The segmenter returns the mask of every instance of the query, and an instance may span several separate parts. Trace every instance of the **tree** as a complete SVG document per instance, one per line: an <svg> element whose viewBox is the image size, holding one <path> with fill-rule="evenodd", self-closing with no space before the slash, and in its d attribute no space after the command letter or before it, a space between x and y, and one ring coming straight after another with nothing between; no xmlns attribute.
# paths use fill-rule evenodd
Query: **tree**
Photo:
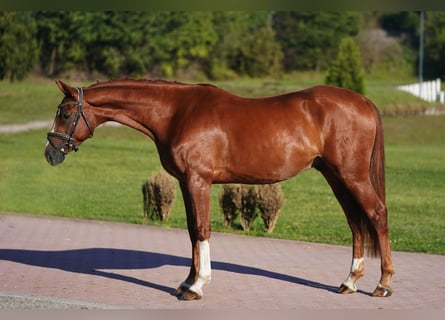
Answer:
<svg viewBox="0 0 445 320"><path fill-rule="evenodd" d="M152 51L155 65L159 66L163 75L168 76L173 76L184 70L196 68L200 68L209 58L210 53L213 46L217 40L217 35L213 27L211 12L191 12L168 11L164 12L157 12L154 24L156 29L150 42L157 49Z"/></svg>
<svg viewBox="0 0 445 320"><path fill-rule="evenodd" d="M22 80L35 65L38 57L38 47L35 39L36 29L36 24L30 12L0 12L0 79L8 77L10 82L17 80Z"/></svg>
<svg viewBox="0 0 445 320"><path fill-rule="evenodd" d="M155 26L156 13L150 12L108 12L95 12L90 15L84 14L84 22L79 26L78 31L84 39L86 47L86 64L90 72L99 72L111 77L130 76L140 76L146 73L154 64L153 52L156 48L152 45Z"/></svg>
<svg viewBox="0 0 445 320"><path fill-rule="evenodd" d="M213 17L213 24L218 36L218 40L213 47L209 63L207 66L209 76L214 79L233 78L238 74L252 76L276 75L281 71L282 63L282 50L280 45L276 39L274 31L270 23L270 14L264 11L248 12L237 11L233 12L214 12Z"/></svg>
<svg viewBox="0 0 445 320"><path fill-rule="evenodd" d="M153 65L152 48L149 41L153 35L155 12L116 12L106 11L102 12L64 11L50 12L39 12L35 14L38 26L38 36L42 53L40 59L42 70L48 75L53 76L72 69L89 72L99 72L111 77L126 75L138 76L143 74Z"/></svg>
<svg viewBox="0 0 445 320"><path fill-rule="evenodd" d="M207 67L207 74L213 79L222 79L235 78L239 70L239 65L238 61L239 57L239 49L246 34L248 34L252 20L258 20L251 17L256 13L252 13L237 11L230 11L226 12L222 11L214 12L212 22L218 37L217 41L212 49L211 55Z"/></svg>
<svg viewBox="0 0 445 320"><path fill-rule="evenodd" d="M416 12L404 11L399 11L401 12L385 13L381 14L379 18L379 22L382 28L390 32L401 33L414 33L418 30L419 24L419 16Z"/></svg>
<svg viewBox="0 0 445 320"><path fill-rule="evenodd" d="M200 67L208 59L212 48L217 39L212 23L212 12L151 11L147 12L122 11L88 12L40 12L35 15L39 25L39 38L43 49L41 59L42 67L49 76L74 68L90 72L99 72L111 77L126 76L140 76L153 71L158 74L169 77L177 75L180 71L196 66Z"/></svg>
<svg viewBox="0 0 445 320"><path fill-rule="evenodd" d="M258 77L270 75L276 75L281 71L282 53L281 47L279 43L275 41L272 28L262 27L246 35L243 42L237 51L238 55L232 63L236 61L236 72L247 75L251 77Z"/></svg>
<svg viewBox="0 0 445 320"><path fill-rule="evenodd" d="M92 35L90 33L82 32L84 29L83 25L87 17L93 15L93 13L88 12L62 11L38 11L34 15L37 25L37 36L40 48L40 55L39 60L42 71L49 76L54 76L70 69L74 69L81 70L86 68L85 63L85 58L87 51L84 38Z"/></svg>
<svg viewBox="0 0 445 320"><path fill-rule="evenodd" d="M284 52L284 67L286 71L290 71L300 69L314 69L318 70L326 68L329 61L334 58L337 46L340 40L346 36L355 36L358 32L360 28L361 15L359 13L318 11L320 12L292 12L276 12L273 16L273 27Z"/></svg>
<svg viewBox="0 0 445 320"><path fill-rule="evenodd" d="M425 75L431 78L441 77L443 80L445 77L445 30L443 26L445 25L445 12L436 12L425 12L425 38L424 42L425 62Z"/></svg>
<svg viewBox="0 0 445 320"><path fill-rule="evenodd" d="M339 44L337 57L328 68L325 83L345 88L364 94L365 89L364 82L364 71L361 65L361 60L359 48L351 37L343 38Z"/></svg>

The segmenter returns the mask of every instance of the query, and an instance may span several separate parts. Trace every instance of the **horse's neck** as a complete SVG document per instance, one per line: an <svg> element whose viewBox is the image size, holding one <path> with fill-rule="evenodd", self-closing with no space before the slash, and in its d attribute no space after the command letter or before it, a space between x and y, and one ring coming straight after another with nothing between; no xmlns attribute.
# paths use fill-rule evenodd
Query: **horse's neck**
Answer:
<svg viewBox="0 0 445 320"><path fill-rule="evenodd" d="M133 128L140 131L154 139L158 138L166 133L168 123L174 112L173 108L175 99L172 90L167 87L163 88L155 86L149 86L135 85L133 86L123 86L101 87L95 89L95 94L91 99L92 104L95 105L99 118L98 122L115 121Z"/></svg>

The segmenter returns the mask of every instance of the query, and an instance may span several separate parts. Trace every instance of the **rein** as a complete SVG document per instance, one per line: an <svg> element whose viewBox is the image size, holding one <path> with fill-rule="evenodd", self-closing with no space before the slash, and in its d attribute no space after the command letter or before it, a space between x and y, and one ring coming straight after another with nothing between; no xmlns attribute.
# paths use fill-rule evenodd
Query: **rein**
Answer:
<svg viewBox="0 0 445 320"><path fill-rule="evenodd" d="M77 152L79 148L74 141L74 134L80 117L82 117L86 124L90 132L89 138L93 137L93 131L89 122L83 110L83 89L78 87L76 89L78 93L78 101L72 101L66 102L59 104L57 113L50 132L48 132L47 137L48 142L56 149L64 154L68 153L70 149ZM54 130L57 118L60 116L62 108L69 105L77 105L77 111L75 115L73 120L72 127L69 134L60 133L52 131ZM53 141L53 139L63 140L62 144Z"/></svg>

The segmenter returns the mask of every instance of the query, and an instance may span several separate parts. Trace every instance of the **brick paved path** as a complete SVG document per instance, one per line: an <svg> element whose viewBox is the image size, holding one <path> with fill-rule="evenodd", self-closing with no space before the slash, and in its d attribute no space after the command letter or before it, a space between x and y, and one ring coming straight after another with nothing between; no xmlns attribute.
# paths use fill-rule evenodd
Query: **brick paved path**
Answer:
<svg viewBox="0 0 445 320"><path fill-rule="evenodd" d="M394 295L388 299L369 297L379 278L379 260L370 258L365 261L366 275L358 282L360 291L352 295L341 295L334 292L347 275L351 258L351 249L347 247L213 233L211 238L212 282L204 288L204 296L202 300L189 302L179 301L170 294L188 274L191 250L187 232L182 230L127 224L10 214L2 213L0 219L0 308L25 308L29 307L56 308L97 308L190 309L365 309L445 309L445 256L394 252L394 261L397 272L393 279Z"/></svg>

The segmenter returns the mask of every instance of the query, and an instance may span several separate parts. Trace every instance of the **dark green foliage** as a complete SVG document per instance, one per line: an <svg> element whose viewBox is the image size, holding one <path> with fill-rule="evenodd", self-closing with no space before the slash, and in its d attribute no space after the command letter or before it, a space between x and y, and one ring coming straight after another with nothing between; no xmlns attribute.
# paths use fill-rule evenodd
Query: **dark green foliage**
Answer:
<svg viewBox="0 0 445 320"><path fill-rule="evenodd" d="M405 32L414 33L418 31L419 25L419 16L418 12L400 11L401 12L383 13L379 18L379 22L383 29L387 30L391 32Z"/></svg>
<svg viewBox="0 0 445 320"><path fill-rule="evenodd" d="M238 56L233 60L234 68L238 73L247 75L253 77L273 75L279 74L281 69L282 52L280 44L274 40L274 32L271 28L263 27L255 31L246 35L245 39L239 49Z"/></svg>
<svg viewBox="0 0 445 320"><path fill-rule="evenodd" d="M170 214L172 205L176 195L175 186L175 182L171 176L164 172L160 172L150 177L150 179L142 185L144 215L144 217L153 220L157 220L166 221Z"/></svg>
<svg viewBox="0 0 445 320"><path fill-rule="evenodd" d="M38 37L42 45L41 65L45 73L52 76L71 69L81 70L90 73L102 73L109 77L130 76L141 76L148 73L163 77L173 77L184 74L202 75L213 78L225 78L231 75L242 74L253 76L260 76L278 73L281 65L281 50L274 38L273 29L266 29L267 13L221 12L197 12L164 11L160 12L39 12L35 14L39 29Z"/></svg>
<svg viewBox="0 0 445 320"><path fill-rule="evenodd" d="M363 59L368 70L385 70L392 65L391 73L411 73L416 70L419 39L418 28L419 12L396 12L392 13L323 11L301 12L231 11L39 11L35 12L0 12L0 76L11 80L22 79L29 71L38 66L43 74L50 77L76 75L86 78L159 77L200 80L233 79L240 76L257 77L277 77L283 72L291 72L297 70L326 70L336 55L338 44L342 38L358 36L360 30L387 31L377 44L366 36L362 37L361 49L372 47ZM425 12L425 76L432 77L445 77L444 55L443 12Z"/></svg>
<svg viewBox="0 0 445 320"><path fill-rule="evenodd" d="M0 79L8 78L10 82L17 80L22 80L35 65L38 55L38 48L35 36L36 32L36 25L35 21L32 17L30 12L0 12Z"/></svg>
<svg viewBox="0 0 445 320"><path fill-rule="evenodd" d="M364 94L365 89L364 80L364 71L361 65L361 59L358 47L352 38L348 37L343 39L342 39L339 45L337 57L332 62L327 72L325 83L327 84L345 88Z"/></svg>
<svg viewBox="0 0 445 320"><path fill-rule="evenodd" d="M445 21L445 11L426 11L424 15L424 77L432 79L439 77L445 78L445 31L444 27ZM379 21L381 26L392 35L400 38L402 43L412 50L418 58L420 35L420 12L413 12L403 11L381 14ZM418 60L413 58L413 69L418 73ZM402 55L401 59L405 59Z"/></svg>
<svg viewBox="0 0 445 320"><path fill-rule="evenodd" d="M39 61L42 71L49 76L53 76L70 69L74 68L81 70L85 68L84 64L89 37L93 36L89 30L85 30L83 26L86 21L90 20L90 13L56 11L52 12L38 12L34 14L38 29L37 36L40 48L41 48Z"/></svg>
<svg viewBox="0 0 445 320"><path fill-rule="evenodd" d="M52 11L48 12L37 12L35 16L39 31L38 35L42 50L40 60L43 71L48 75L53 76L72 69L89 72L100 72L112 77L122 75L142 75L152 61L151 48L147 42L151 34L151 27L154 19L151 14L146 14L138 12L105 12Z"/></svg>
<svg viewBox="0 0 445 320"><path fill-rule="evenodd" d="M154 63L160 67L162 74L169 77L174 76L177 72L194 66L209 59L211 49L218 39L212 23L212 12L164 12L156 14L154 27L157 27L152 34L152 39L149 41L157 48L153 51L154 59Z"/></svg>
<svg viewBox="0 0 445 320"><path fill-rule="evenodd" d="M271 75L276 75L281 71L282 53L281 47L275 38L275 33L269 24L270 14L262 11L256 12L229 11L227 12L213 12L213 25L218 35L218 39L213 48L207 67L207 74L213 79L228 79L236 77L238 75L244 75L256 77Z"/></svg>
<svg viewBox="0 0 445 320"><path fill-rule="evenodd" d="M425 29L424 33L425 37L424 43L425 65L425 74L430 78L442 77L442 81L445 77L445 12L426 12L425 17Z"/></svg>
<svg viewBox="0 0 445 320"><path fill-rule="evenodd" d="M325 69L330 60L334 58L339 40L346 36L354 36L358 34L360 26L361 16L359 13L342 12L315 11L307 12L286 11L274 13L273 26L283 50L284 56L284 67L286 70L309 69Z"/></svg>

